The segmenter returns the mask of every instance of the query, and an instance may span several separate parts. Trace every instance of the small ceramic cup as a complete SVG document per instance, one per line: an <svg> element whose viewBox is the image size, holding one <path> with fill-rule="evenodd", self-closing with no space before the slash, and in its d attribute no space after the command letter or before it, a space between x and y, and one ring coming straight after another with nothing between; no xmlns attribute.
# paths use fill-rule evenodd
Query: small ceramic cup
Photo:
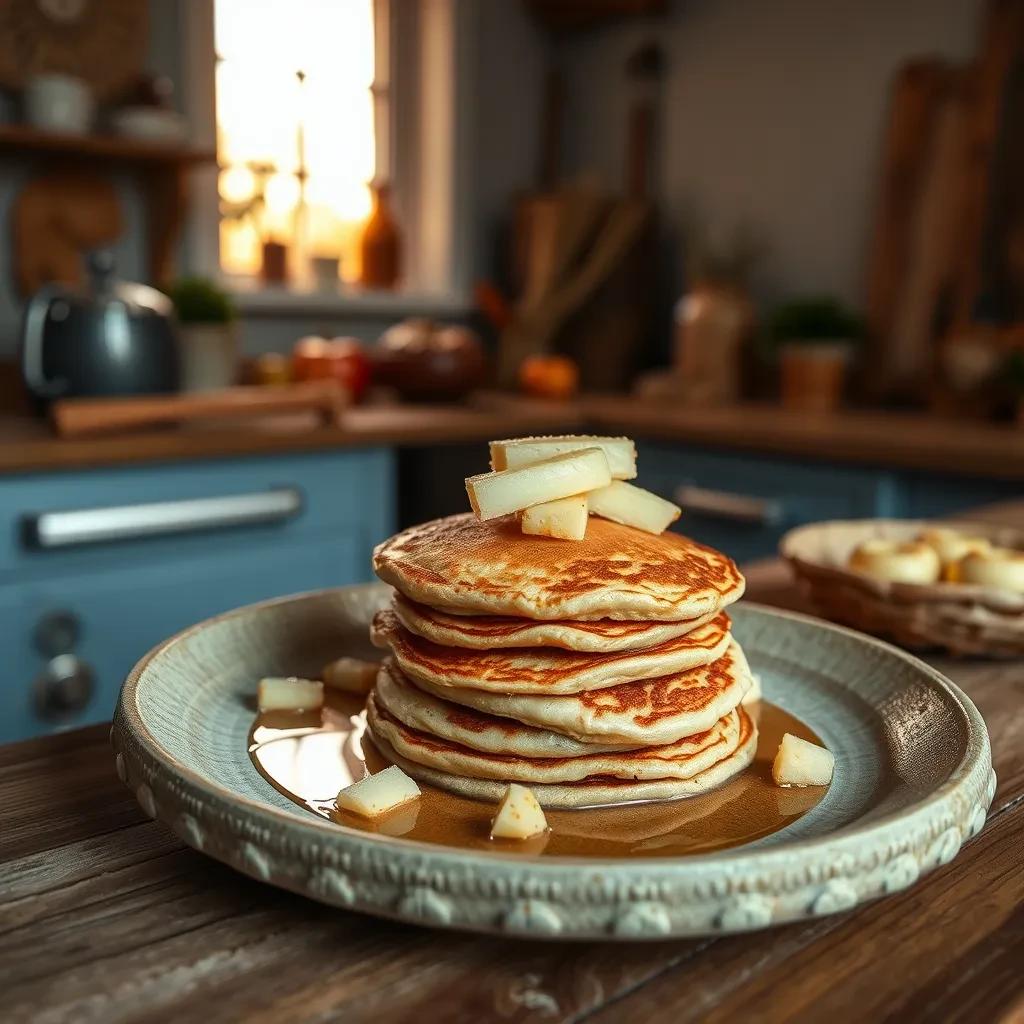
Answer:
<svg viewBox="0 0 1024 1024"><path fill-rule="evenodd" d="M318 290L326 292L338 291L339 286L339 274L340 262L338 257L328 256L314 256L311 261L314 280Z"/></svg>
<svg viewBox="0 0 1024 1024"><path fill-rule="evenodd" d="M25 87L24 100L25 117L28 123L41 130L70 134L87 134L92 127L94 114L94 101L91 91L85 82L72 76L56 73L42 73L31 78Z"/></svg>

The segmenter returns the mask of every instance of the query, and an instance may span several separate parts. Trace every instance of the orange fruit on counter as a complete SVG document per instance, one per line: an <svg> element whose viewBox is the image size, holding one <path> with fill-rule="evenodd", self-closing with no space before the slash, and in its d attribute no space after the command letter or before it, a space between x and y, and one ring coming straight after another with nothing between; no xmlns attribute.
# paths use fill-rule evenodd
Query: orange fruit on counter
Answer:
<svg viewBox="0 0 1024 1024"><path fill-rule="evenodd" d="M579 368L575 361L565 356L553 355L534 355L524 359L519 368L519 381L522 391L534 397L564 400L572 397L577 391L579 380Z"/></svg>

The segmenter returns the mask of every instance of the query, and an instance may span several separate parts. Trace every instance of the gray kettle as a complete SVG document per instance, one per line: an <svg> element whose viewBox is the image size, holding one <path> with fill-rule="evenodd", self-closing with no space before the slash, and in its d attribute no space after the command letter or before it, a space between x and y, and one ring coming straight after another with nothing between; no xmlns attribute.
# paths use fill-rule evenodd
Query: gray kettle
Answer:
<svg viewBox="0 0 1024 1024"><path fill-rule="evenodd" d="M29 392L41 401L62 397L146 394L174 392L180 387L181 361L171 300L153 287L115 280L113 255L106 251L97 251L88 258L92 292L85 296L55 285L44 286L27 304L23 325L21 355L22 374Z"/></svg>

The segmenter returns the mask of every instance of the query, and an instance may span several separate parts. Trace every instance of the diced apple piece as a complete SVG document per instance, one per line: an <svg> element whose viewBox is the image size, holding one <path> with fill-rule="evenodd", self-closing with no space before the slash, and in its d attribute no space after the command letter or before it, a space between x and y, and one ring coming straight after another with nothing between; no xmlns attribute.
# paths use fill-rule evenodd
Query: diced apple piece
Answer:
<svg viewBox="0 0 1024 1024"><path fill-rule="evenodd" d="M290 677L270 677L259 680L257 695L257 701L260 712L287 710L313 710L323 706L323 683L319 681Z"/></svg>
<svg viewBox="0 0 1024 1024"><path fill-rule="evenodd" d="M586 495L578 495L529 507L522 513L521 526L522 532L526 534L578 541L585 537L588 518L588 504Z"/></svg>
<svg viewBox="0 0 1024 1024"><path fill-rule="evenodd" d="M832 778L834 767L834 756L829 750L786 732L781 742L773 764L772 775L776 784L780 786L794 786L799 787L828 785Z"/></svg>
<svg viewBox="0 0 1024 1024"><path fill-rule="evenodd" d="M637 477L635 444L630 438L581 435L562 436L531 437L490 442L491 469L498 471L519 468L549 459L555 455L586 448L597 447L603 450L607 458L612 479L631 479Z"/></svg>
<svg viewBox="0 0 1024 1024"><path fill-rule="evenodd" d="M368 694L374 685L379 668L379 663L348 657L341 657L325 666L321 672L325 684L333 689L359 695Z"/></svg>
<svg viewBox="0 0 1024 1024"><path fill-rule="evenodd" d="M760 678L758 675L751 673L751 684L741 701L741 704L748 705L758 702L762 700L762 688Z"/></svg>
<svg viewBox="0 0 1024 1024"><path fill-rule="evenodd" d="M502 838L524 840L545 832L548 827L544 813L532 790L520 784L511 783L501 801L491 827L490 838Z"/></svg>
<svg viewBox="0 0 1024 1024"><path fill-rule="evenodd" d="M378 817L419 797L421 792L416 782L396 766L392 765L341 790L336 799L336 807L370 818Z"/></svg>
<svg viewBox="0 0 1024 1024"><path fill-rule="evenodd" d="M601 448L587 448L558 455L544 461L520 468L481 474L466 479L466 488L473 510L479 519L488 520L547 502L576 495L606 486L611 480L607 459Z"/></svg>
<svg viewBox="0 0 1024 1024"><path fill-rule="evenodd" d="M681 515L681 510L678 506L646 490L622 481L615 481L610 484L587 495L590 514L598 516L655 534L660 534Z"/></svg>

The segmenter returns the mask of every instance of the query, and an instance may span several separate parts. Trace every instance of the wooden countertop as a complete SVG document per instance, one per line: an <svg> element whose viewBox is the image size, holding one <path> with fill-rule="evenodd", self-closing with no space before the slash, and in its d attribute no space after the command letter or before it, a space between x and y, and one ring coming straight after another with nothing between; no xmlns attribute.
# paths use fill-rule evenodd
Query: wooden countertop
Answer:
<svg viewBox="0 0 1024 1024"><path fill-rule="evenodd" d="M304 415L198 425L95 438L61 439L54 436L44 421L18 417L0 418L0 473L85 468L117 464L257 455L379 445L415 445L448 442L468 442L528 434L574 431L580 425L580 412L575 405L507 399L490 408L484 403L473 406L424 406L389 405L356 407L346 411L341 426L325 426Z"/></svg>
<svg viewBox="0 0 1024 1024"><path fill-rule="evenodd" d="M425 1020L575 1022L709 1022L819 1020L1020 1020L1024 1007L1021 849L1024 842L1024 680L1019 663L931 659L972 697L989 725L998 786L987 824L953 862L907 890L844 914L745 936L639 944L541 943L431 931L332 909L250 880L182 845L166 828L147 818L115 775L105 725L0 748L0 963L5 1021L211 1020L420 1022ZM791 607L800 605L780 562L752 567L747 592ZM1024 527L1024 502L988 516Z"/></svg>
<svg viewBox="0 0 1024 1024"><path fill-rule="evenodd" d="M383 444L403 445L485 441L499 436L587 430L668 442L773 454L788 457L962 474L1024 481L1024 429L911 414L851 411L823 417L800 416L770 405L748 405L704 410L670 407L623 396L589 396L572 403L539 402L508 395L481 394L466 406L375 406L350 409L340 427L323 427L304 417L159 430L91 439L67 440L54 438L43 421L14 417L0 418L0 473L80 468L129 463L268 454Z"/></svg>
<svg viewBox="0 0 1024 1024"><path fill-rule="evenodd" d="M1006 425L954 420L915 413L848 411L820 416L792 413L772 404L749 404L705 410L670 407L626 397L586 398L581 407L587 421L601 425L602 430L652 440L713 446L803 458L1024 480L1024 429Z"/></svg>

